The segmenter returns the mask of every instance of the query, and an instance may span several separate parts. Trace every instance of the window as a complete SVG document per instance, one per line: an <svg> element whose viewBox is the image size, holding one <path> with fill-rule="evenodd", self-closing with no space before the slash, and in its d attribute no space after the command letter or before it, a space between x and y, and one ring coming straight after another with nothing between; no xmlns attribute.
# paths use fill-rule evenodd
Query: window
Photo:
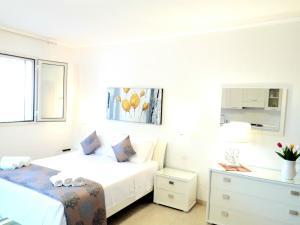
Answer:
<svg viewBox="0 0 300 225"><path fill-rule="evenodd" d="M37 100L36 102L37 104L36 121L66 121L66 108L67 72L67 64L65 63L50 61L42 60L38 60L37 63L38 68L37 79Z"/></svg>
<svg viewBox="0 0 300 225"><path fill-rule="evenodd" d="M19 57L15 56L0 54L0 122L19 122L34 121L34 88L35 60L33 59Z"/></svg>

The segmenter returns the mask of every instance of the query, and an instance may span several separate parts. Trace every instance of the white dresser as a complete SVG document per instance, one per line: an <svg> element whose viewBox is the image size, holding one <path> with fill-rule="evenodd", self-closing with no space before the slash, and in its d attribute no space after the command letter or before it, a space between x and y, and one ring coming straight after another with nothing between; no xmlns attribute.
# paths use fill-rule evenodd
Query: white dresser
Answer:
<svg viewBox="0 0 300 225"><path fill-rule="evenodd" d="M154 180L154 201L155 203L164 205L185 211L189 211L196 202L196 195L197 177L197 173L190 172L174 169L168 168L164 168L156 173Z"/></svg>
<svg viewBox="0 0 300 225"><path fill-rule="evenodd" d="M230 172L224 171L220 166L210 170L210 178L209 195L207 209L207 222L212 224L225 225L300 225L300 179L298 178L291 182L281 181L280 172L269 170L250 168L253 172Z"/></svg>

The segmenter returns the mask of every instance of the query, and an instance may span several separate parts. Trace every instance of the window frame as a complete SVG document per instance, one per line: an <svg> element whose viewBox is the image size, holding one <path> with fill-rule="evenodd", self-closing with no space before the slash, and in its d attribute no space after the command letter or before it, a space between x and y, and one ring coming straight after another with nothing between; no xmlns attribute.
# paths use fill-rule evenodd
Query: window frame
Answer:
<svg viewBox="0 0 300 225"><path fill-rule="evenodd" d="M12 121L5 121L1 122L0 120L0 127L1 125L10 124L16 124L25 123L23 124L31 123L35 122L35 113L36 101L35 103L36 93L36 59L32 57L27 57L13 54L0 52L0 55L17 58L29 60L33 61L33 79L32 83L33 93L32 105L33 109L32 114L32 120L28 120Z"/></svg>
<svg viewBox="0 0 300 225"><path fill-rule="evenodd" d="M35 108L34 117L35 115L34 121L37 122L66 122L67 112L67 96L68 68L68 63L64 62L40 59L36 59L35 82L36 87L35 88L35 93L34 97L35 101ZM40 86L41 74L41 65L43 64L47 64L52 65L63 66L64 68L63 81L63 116L61 117L57 117L43 118L40 113L40 106L41 108L40 100L40 92L41 94Z"/></svg>

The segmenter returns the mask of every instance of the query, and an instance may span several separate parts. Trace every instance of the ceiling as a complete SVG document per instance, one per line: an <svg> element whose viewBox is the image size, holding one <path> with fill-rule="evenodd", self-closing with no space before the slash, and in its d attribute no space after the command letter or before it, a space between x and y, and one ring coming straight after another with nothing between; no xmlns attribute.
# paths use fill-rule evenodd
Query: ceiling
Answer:
<svg viewBox="0 0 300 225"><path fill-rule="evenodd" d="M231 27L264 22L283 20L300 17L300 0L25 0L0 0L0 27L22 32L42 37L72 46L89 46L127 41L135 41L156 38L162 38L175 35L190 34Z"/></svg>

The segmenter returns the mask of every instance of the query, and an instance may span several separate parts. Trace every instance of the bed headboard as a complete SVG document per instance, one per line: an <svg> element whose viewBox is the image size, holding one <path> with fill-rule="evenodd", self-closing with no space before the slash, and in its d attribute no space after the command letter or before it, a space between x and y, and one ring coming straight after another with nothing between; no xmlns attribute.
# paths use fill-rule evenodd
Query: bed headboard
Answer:
<svg viewBox="0 0 300 225"><path fill-rule="evenodd" d="M158 140L156 147L155 147L152 159L153 161L157 161L159 166L159 170L163 168L164 168L165 159L165 155L167 146L167 142L162 140Z"/></svg>

